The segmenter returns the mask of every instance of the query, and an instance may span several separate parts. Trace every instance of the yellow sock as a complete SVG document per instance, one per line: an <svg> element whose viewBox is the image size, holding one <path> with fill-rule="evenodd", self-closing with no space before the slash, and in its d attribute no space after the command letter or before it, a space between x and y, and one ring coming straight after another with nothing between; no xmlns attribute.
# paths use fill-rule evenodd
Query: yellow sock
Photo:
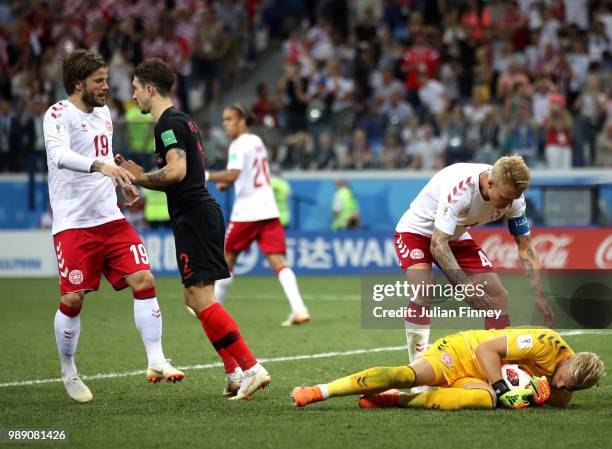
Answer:
<svg viewBox="0 0 612 449"><path fill-rule="evenodd" d="M334 381L325 385L330 397L357 394L369 394L384 391L390 388L411 388L416 380L416 376L414 370L409 366L400 366L398 367L375 367L360 372Z"/></svg>
<svg viewBox="0 0 612 449"><path fill-rule="evenodd" d="M493 408L493 404L491 396L489 392L483 389L442 388L439 389L412 395L408 395L401 400L400 407L415 408L436 409L448 411L462 409L484 409L489 410Z"/></svg>

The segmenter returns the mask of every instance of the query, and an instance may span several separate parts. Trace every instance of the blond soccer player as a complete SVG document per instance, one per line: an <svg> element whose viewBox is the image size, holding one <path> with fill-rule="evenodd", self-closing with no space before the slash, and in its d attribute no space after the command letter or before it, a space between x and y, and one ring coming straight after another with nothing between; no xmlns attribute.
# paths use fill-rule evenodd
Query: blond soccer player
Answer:
<svg viewBox="0 0 612 449"><path fill-rule="evenodd" d="M509 233L515 238L520 264L533 290L536 304L543 315L543 326L552 327L554 316L541 287L540 274L541 265L532 241L527 217L524 193L531 185L531 174L522 157L514 155L500 158L494 165L474 163L458 163L446 167L435 174L412 202L397 224L394 235L394 240L398 260L407 281L413 284L434 284L432 264L436 264L452 284L478 285L483 287L485 295L467 297L466 302L473 308L484 310L496 310L500 313L494 317L485 318L484 329L502 329L510 326L508 311L509 296L487 255L471 237L470 229L503 218L507 219ZM421 311L429 308L432 298L422 294L412 299L408 306L413 311L405 320L409 359L411 363L421 356L427 347L430 329L430 319Z"/></svg>
<svg viewBox="0 0 612 449"><path fill-rule="evenodd" d="M532 402L539 404L547 402L553 406L566 407L571 399L574 391L590 388L595 385L604 374L604 364L595 353L587 352L575 353L557 332L546 328L526 329L512 329L471 331L462 332L438 339L419 359L409 365L393 367L374 367L331 382L310 387L295 387L291 393L295 406L300 407L333 397L360 394L359 406L363 408L398 407L444 410L471 409L492 409L499 407L516 409L525 407ZM512 390L502 378L501 366L507 363L517 363L532 376L531 388ZM419 386L437 386L442 388L413 394L388 389L406 389Z"/></svg>

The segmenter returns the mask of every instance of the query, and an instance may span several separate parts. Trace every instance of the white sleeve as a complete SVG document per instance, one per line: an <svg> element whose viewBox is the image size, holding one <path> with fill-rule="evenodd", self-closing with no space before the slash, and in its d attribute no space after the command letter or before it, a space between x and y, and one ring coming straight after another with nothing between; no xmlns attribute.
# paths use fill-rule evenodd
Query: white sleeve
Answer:
<svg viewBox="0 0 612 449"><path fill-rule="evenodd" d="M43 130L46 150L51 164L60 169L67 169L79 172L89 173L93 163L96 159L83 156L71 150L69 132L61 116L57 118L52 118L48 110L43 122Z"/></svg>
<svg viewBox="0 0 612 449"><path fill-rule="evenodd" d="M230 170L234 169L243 171L244 167L244 152L239 149L237 144L235 142L230 145L228 153L228 158L227 169Z"/></svg>
<svg viewBox="0 0 612 449"><path fill-rule="evenodd" d="M452 191L448 183L444 183L440 190L440 197L434 223L434 227L449 235L453 235L459 218L459 212L464 208L469 206L470 196L467 192L465 194L457 196L452 195Z"/></svg>

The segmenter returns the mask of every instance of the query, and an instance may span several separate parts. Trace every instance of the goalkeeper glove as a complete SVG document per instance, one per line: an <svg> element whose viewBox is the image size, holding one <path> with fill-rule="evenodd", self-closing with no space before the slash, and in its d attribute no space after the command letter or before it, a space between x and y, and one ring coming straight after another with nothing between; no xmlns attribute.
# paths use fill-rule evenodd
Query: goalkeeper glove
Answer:
<svg viewBox="0 0 612 449"><path fill-rule="evenodd" d="M530 387L534 393L532 394L533 402L537 405L541 405L549 400L551 391L550 385L548 381L545 376L540 377L532 376L530 380Z"/></svg>
<svg viewBox="0 0 612 449"><path fill-rule="evenodd" d="M528 407L533 396L533 391L530 389L511 389L502 378L491 385L496 394L497 398L498 406L500 405L505 408L514 409L519 409Z"/></svg>

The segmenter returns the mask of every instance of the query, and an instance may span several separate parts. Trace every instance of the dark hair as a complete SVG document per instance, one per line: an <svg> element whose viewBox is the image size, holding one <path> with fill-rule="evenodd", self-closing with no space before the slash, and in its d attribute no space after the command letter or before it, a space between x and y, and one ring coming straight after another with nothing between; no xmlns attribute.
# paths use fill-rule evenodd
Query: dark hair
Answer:
<svg viewBox="0 0 612 449"><path fill-rule="evenodd" d="M245 120L247 126L251 126L254 122L254 117L250 110L243 104L239 102L236 102L227 107L230 109L232 109L237 112L239 116Z"/></svg>
<svg viewBox="0 0 612 449"><path fill-rule="evenodd" d="M62 67L63 73L63 79L64 87L68 95L72 95L75 91L77 82L81 82L91 75L99 69L108 66L101 55L89 50L77 49L64 58Z"/></svg>
<svg viewBox="0 0 612 449"><path fill-rule="evenodd" d="M134 75L143 86L148 84L154 86L161 96L167 97L171 90L174 80L174 71L166 62L158 58L151 58L143 61L138 65L134 71Z"/></svg>

